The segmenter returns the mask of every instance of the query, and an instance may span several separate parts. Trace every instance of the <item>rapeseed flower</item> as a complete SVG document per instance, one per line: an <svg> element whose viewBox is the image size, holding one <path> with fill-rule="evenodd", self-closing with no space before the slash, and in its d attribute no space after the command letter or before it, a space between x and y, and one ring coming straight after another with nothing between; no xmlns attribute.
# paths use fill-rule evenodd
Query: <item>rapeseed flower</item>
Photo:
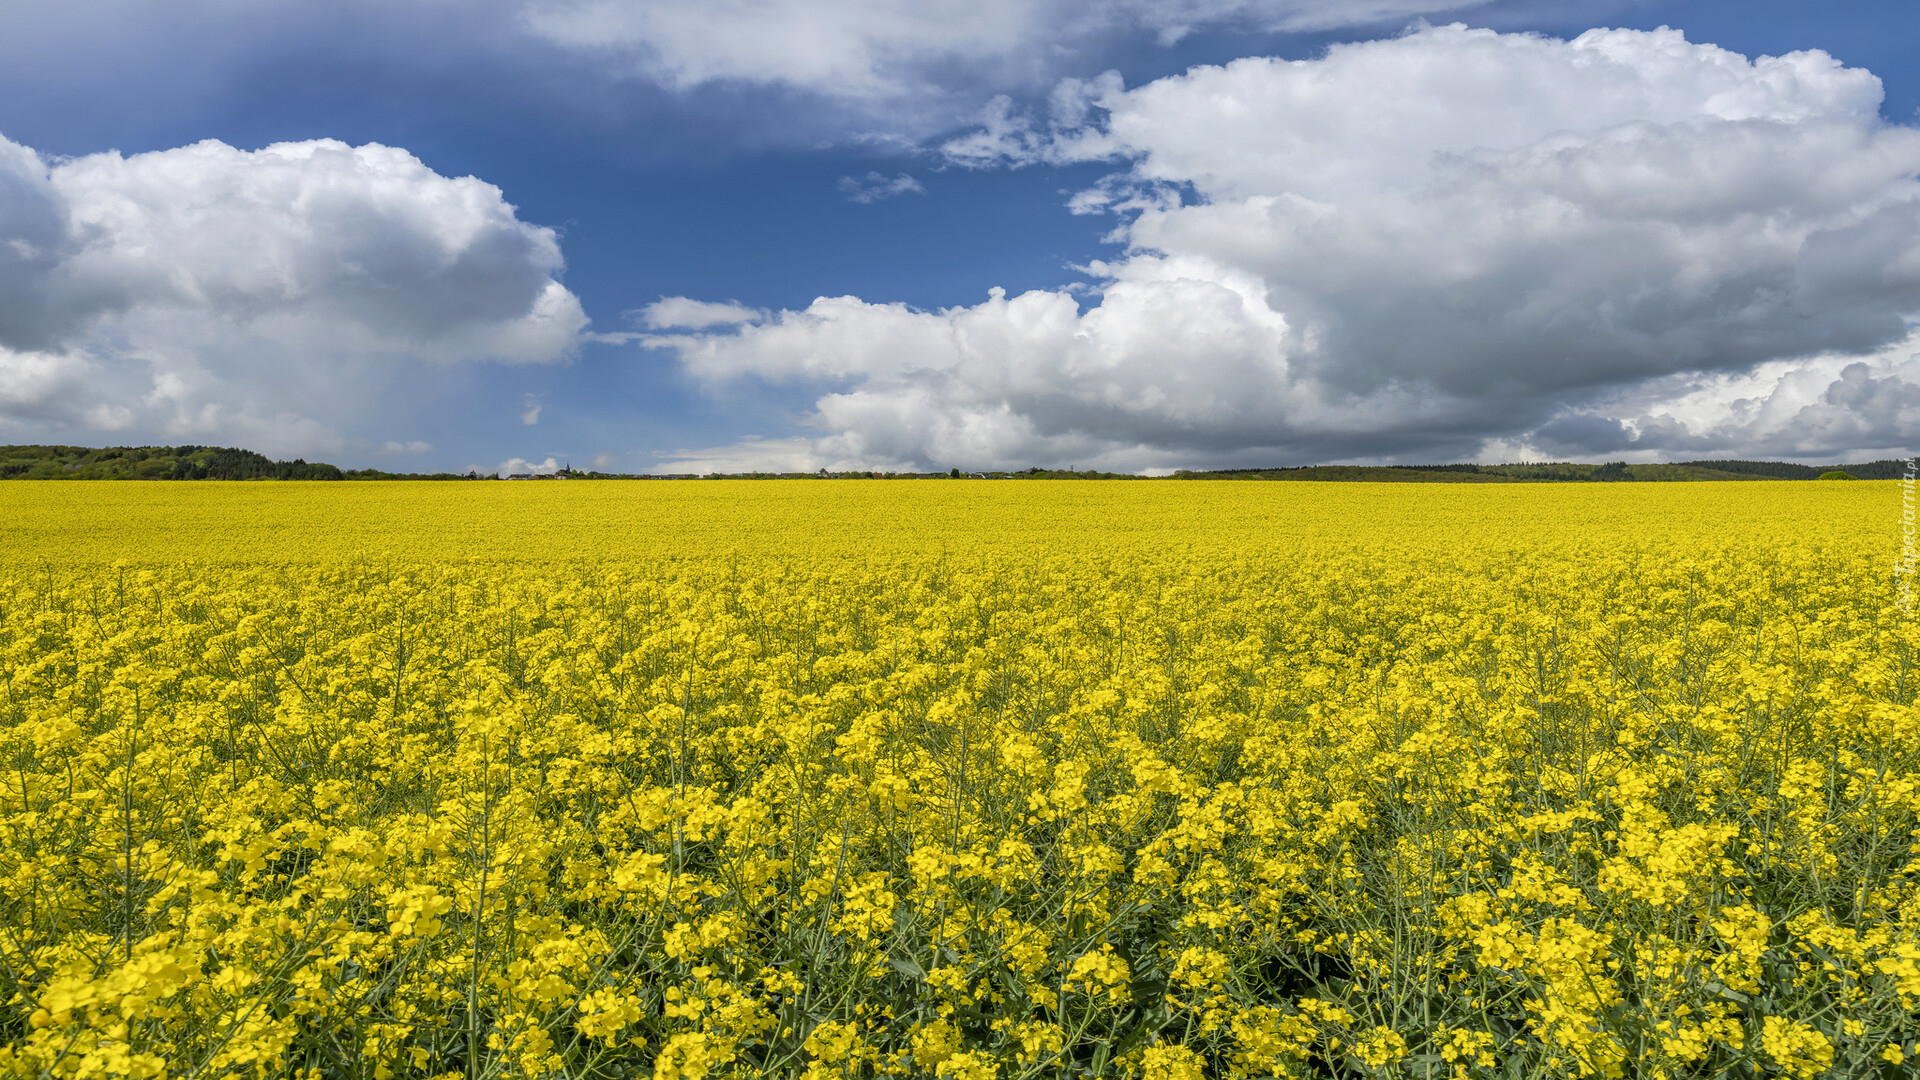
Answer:
<svg viewBox="0 0 1920 1080"><path fill-rule="evenodd" d="M1920 630L1893 606L1882 532L1891 486L1703 485L1444 489L1270 485L826 484L115 487L0 489L0 1075L66 1078L163 1076L988 1077L1673 1077L1865 1075L1912 1060L1920 995Z"/></svg>

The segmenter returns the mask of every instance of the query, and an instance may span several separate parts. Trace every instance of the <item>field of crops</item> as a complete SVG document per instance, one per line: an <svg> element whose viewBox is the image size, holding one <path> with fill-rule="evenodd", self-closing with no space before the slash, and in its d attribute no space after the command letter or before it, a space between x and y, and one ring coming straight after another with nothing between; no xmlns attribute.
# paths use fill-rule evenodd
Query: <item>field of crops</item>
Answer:
<svg viewBox="0 0 1920 1080"><path fill-rule="evenodd" d="M0 1075L68 1077L1077 1077L1788 1077L1912 1075L1920 1005L1920 628L1893 605L1901 496L1896 483L1472 486L900 481L6 485L0 508Z"/></svg>

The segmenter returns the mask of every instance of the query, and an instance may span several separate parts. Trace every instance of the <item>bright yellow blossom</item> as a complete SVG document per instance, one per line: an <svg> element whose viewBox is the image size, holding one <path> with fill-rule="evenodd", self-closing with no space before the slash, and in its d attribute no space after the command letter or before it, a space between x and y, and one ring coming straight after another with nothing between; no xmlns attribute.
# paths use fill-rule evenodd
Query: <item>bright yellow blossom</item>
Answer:
<svg viewBox="0 0 1920 1080"><path fill-rule="evenodd" d="M0 485L0 1077L571 1076L902 1078L1447 1076L1607 1077L1856 1076L1905 1065L1920 1036L1920 624L1894 605L1895 485L1303 485L1155 483L772 482L383 485Z"/></svg>

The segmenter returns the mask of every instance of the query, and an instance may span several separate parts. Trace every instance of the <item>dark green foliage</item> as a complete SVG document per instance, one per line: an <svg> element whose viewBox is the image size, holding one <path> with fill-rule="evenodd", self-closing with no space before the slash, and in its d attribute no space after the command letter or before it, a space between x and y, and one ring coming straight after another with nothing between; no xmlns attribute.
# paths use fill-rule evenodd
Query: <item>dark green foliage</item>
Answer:
<svg viewBox="0 0 1920 1080"><path fill-rule="evenodd" d="M1907 460L1881 460L1860 464L1848 464L1837 467L1857 479L1870 480L1900 479L1907 474L1909 465Z"/></svg>
<svg viewBox="0 0 1920 1080"><path fill-rule="evenodd" d="M1866 463L1819 467L1781 462L1731 460L1733 461L1695 461L1682 464L1725 472L1764 476L1787 479L1818 479L1826 472L1843 470L1857 479L1898 479L1906 472L1907 462L1903 460L1883 460Z"/></svg>
<svg viewBox="0 0 1920 1080"><path fill-rule="evenodd" d="M1476 466L1465 467L1363 466L1333 465L1261 469L1237 469L1199 472L1184 470L1174 472L1174 478L1196 480L1241 480L1409 482L1438 483L1488 483L1509 482L1521 478L1493 473L1492 467Z"/></svg>
<svg viewBox="0 0 1920 1080"><path fill-rule="evenodd" d="M1487 483L1589 481L1756 481L1818 478L1826 469L1781 462L1694 461L1656 464L1541 462L1489 465L1404 465L1382 466L1334 465L1262 469L1235 469L1200 472L1182 470L1173 475L1180 480L1250 480ZM1896 479L1906 474L1906 461L1891 460L1841 467L1858 479Z"/></svg>
<svg viewBox="0 0 1920 1080"><path fill-rule="evenodd" d="M0 478L15 479L193 480L204 479L240 480L263 479L340 480L346 475L334 465L296 459L292 461L276 461L249 450L195 445L93 448L67 446L17 445L0 447Z"/></svg>
<svg viewBox="0 0 1920 1080"><path fill-rule="evenodd" d="M1820 470L1809 466L1782 462L1730 460L1726 461L1690 461L1681 464L1733 473L1764 476L1785 479L1809 479L1818 477Z"/></svg>
<svg viewBox="0 0 1920 1080"><path fill-rule="evenodd" d="M221 448L213 451L211 459L203 462L191 456L176 460L166 479L203 479L244 480L261 479L338 480L344 478L341 470L331 464L306 462L303 458L290 461L275 461L252 451L233 448Z"/></svg>
<svg viewBox="0 0 1920 1080"><path fill-rule="evenodd" d="M349 469L343 471L343 479L355 480L474 480L492 478L490 474L484 476L476 472L458 473L394 473L371 469L355 470ZM586 474L573 474L578 477Z"/></svg>

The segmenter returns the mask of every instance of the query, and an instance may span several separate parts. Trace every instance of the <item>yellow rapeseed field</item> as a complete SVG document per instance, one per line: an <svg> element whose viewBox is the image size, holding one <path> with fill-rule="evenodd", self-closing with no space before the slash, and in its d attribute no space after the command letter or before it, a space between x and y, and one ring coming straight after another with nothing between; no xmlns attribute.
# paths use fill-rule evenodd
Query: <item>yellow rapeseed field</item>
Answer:
<svg viewBox="0 0 1920 1080"><path fill-rule="evenodd" d="M1910 1075L1920 1038L1920 629L1893 604L1901 495L1896 483L1431 486L1156 482L744 481L443 484L6 484L0 499L0 1074L27 1077L946 1077L1839 1077Z"/></svg>

